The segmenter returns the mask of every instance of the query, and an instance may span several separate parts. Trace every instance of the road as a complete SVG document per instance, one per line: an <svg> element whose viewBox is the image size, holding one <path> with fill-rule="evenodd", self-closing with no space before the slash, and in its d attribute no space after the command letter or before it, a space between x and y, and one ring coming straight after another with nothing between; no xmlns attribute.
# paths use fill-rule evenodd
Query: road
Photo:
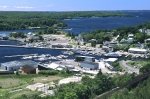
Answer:
<svg viewBox="0 0 150 99"><path fill-rule="evenodd" d="M127 64L128 61L120 61L120 64L125 71L129 73L134 73L139 74L139 69L137 68L132 67Z"/></svg>

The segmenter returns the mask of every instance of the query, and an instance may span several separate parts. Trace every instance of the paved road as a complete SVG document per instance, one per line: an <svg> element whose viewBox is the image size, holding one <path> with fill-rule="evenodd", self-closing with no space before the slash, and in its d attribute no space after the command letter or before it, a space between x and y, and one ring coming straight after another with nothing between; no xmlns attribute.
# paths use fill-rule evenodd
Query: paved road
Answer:
<svg viewBox="0 0 150 99"><path fill-rule="evenodd" d="M127 71L126 72L130 73L134 73L139 74L139 69L137 68L132 67L127 64L128 61L120 61L120 63L123 69Z"/></svg>

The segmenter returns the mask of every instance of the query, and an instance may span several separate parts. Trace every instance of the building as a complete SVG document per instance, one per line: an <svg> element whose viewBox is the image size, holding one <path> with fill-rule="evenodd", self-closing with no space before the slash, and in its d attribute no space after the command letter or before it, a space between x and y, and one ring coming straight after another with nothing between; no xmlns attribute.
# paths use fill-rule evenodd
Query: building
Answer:
<svg viewBox="0 0 150 99"><path fill-rule="evenodd" d="M149 38L145 40L145 43L150 43L150 38Z"/></svg>
<svg viewBox="0 0 150 99"><path fill-rule="evenodd" d="M80 62L84 62L82 61L87 62L95 62L95 58L94 57L86 56L76 56L76 57L75 61Z"/></svg>
<svg viewBox="0 0 150 99"><path fill-rule="evenodd" d="M128 38L127 41L129 43L133 43L134 39L135 38Z"/></svg>
<svg viewBox="0 0 150 99"><path fill-rule="evenodd" d="M129 34L128 37L127 41L128 43L132 43L134 40L134 35L133 34Z"/></svg>
<svg viewBox="0 0 150 99"><path fill-rule="evenodd" d="M104 54L104 57L113 58L118 58L122 56L121 54L115 52L112 52Z"/></svg>
<svg viewBox="0 0 150 99"><path fill-rule="evenodd" d="M150 29L139 29L139 32L143 33L147 33L145 34L150 35Z"/></svg>
<svg viewBox="0 0 150 99"><path fill-rule="evenodd" d="M7 71L16 71L20 70L24 72L25 73L30 73L35 70L36 71L37 66L38 68L38 64L36 62L32 61L10 61L12 62L1 63L0 68Z"/></svg>
<svg viewBox="0 0 150 99"><path fill-rule="evenodd" d="M84 69L93 70L97 70L99 68L99 64L98 63L90 62L80 62L80 67Z"/></svg>
<svg viewBox="0 0 150 99"><path fill-rule="evenodd" d="M26 39L26 42L37 42L43 40L42 36L30 35L28 35Z"/></svg>
<svg viewBox="0 0 150 99"><path fill-rule="evenodd" d="M134 38L134 35L133 34L129 34L128 37L129 38Z"/></svg>
<svg viewBox="0 0 150 99"><path fill-rule="evenodd" d="M113 51L113 47L109 46L102 46L102 50L104 50L106 52L112 52Z"/></svg>
<svg viewBox="0 0 150 99"><path fill-rule="evenodd" d="M150 29L146 29L145 32L147 35L150 35Z"/></svg>
<svg viewBox="0 0 150 99"><path fill-rule="evenodd" d="M106 61L104 62L112 63L118 60L118 58L109 58L103 61Z"/></svg>
<svg viewBox="0 0 150 99"><path fill-rule="evenodd" d="M147 54L148 51L145 49L135 48L131 48L127 51L130 53L137 54Z"/></svg>
<svg viewBox="0 0 150 99"><path fill-rule="evenodd" d="M72 48L72 45L66 45L58 44L54 44L53 43L52 48Z"/></svg>
<svg viewBox="0 0 150 99"><path fill-rule="evenodd" d="M1 36L0 34L0 40L8 40L10 38L6 36Z"/></svg>
<svg viewBox="0 0 150 99"><path fill-rule="evenodd" d="M95 63L95 57L85 56L76 56L75 62L76 61L81 63L79 64L81 68L91 70L95 70L99 68L99 64L97 63Z"/></svg>

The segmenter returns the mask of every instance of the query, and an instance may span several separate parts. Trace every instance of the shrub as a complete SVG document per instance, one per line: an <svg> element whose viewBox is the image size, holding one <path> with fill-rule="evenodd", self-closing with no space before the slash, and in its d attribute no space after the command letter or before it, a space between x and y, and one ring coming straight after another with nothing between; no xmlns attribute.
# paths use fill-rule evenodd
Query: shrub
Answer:
<svg viewBox="0 0 150 99"><path fill-rule="evenodd" d="M57 75L59 72L55 70L43 70L39 72L39 74L46 75Z"/></svg>

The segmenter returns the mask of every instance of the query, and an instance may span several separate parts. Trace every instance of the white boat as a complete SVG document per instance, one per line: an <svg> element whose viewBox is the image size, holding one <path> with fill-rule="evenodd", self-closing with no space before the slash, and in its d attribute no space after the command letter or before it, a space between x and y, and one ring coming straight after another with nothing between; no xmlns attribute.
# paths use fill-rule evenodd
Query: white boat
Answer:
<svg viewBox="0 0 150 99"><path fill-rule="evenodd" d="M22 57L22 59L33 59L33 56L24 56L26 57Z"/></svg>

